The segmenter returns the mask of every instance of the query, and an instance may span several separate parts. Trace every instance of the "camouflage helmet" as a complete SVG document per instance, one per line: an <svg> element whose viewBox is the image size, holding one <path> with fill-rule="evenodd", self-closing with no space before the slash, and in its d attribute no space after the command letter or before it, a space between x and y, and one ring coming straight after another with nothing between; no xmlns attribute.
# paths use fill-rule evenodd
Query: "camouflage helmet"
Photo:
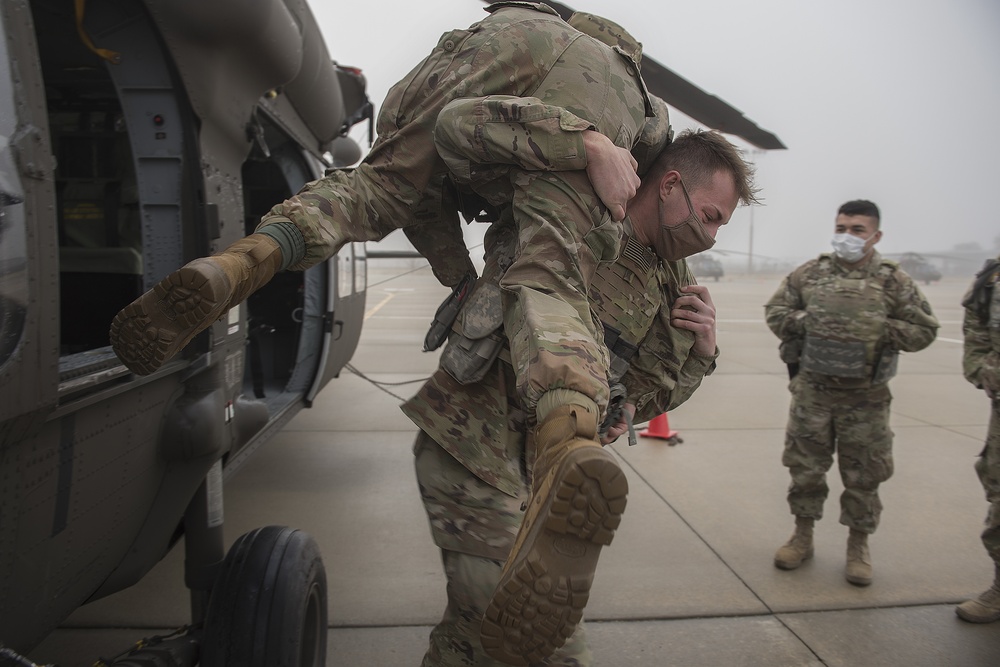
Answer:
<svg viewBox="0 0 1000 667"><path fill-rule="evenodd" d="M673 140L673 130L669 122L668 107L662 99L650 93L649 100L656 116L647 117L638 138L630 151L638 164L637 173L640 177L644 176L660 153Z"/></svg>
<svg viewBox="0 0 1000 667"><path fill-rule="evenodd" d="M598 40L612 47L618 47L633 59L637 66L641 66L642 45L621 26L603 17L583 12L576 12L569 18L568 23L577 30Z"/></svg>

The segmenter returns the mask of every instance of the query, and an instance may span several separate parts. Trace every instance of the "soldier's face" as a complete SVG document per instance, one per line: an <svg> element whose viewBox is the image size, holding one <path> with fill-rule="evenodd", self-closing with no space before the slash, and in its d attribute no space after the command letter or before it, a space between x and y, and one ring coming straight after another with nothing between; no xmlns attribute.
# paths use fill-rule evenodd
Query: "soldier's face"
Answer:
<svg viewBox="0 0 1000 667"><path fill-rule="evenodd" d="M714 174L712 178L702 185L689 188L688 192L693 210L700 220L710 236L715 239L721 227L729 222L738 204L738 198L734 181L732 175L725 171L721 170ZM685 211L682 218L686 216L690 211ZM681 200L680 204L686 208L685 203Z"/></svg>
<svg viewBox="0 0 1000 667"><path fill-rule="evenodd" d="M880 240L882 233L878 228L879 224L875 217L864 215L854 215L850 216L843 214L838 214L835 223L835 233L840 234L850 234L867 241L865 248L865 252L871 249L873 245Z"/></svg>
<svg viewBox="0 0 1000 667"><path fill-rule="evenodd" d="M645 219L645 228L638 230L639 237L656 251L658 256L669 261L679 260L710 248L713 244L720 227L728 222L738 202L735 184L731 175L720 171L700 185L687 188L680 173L672 170L663 175L658 183L655 215L637 216Z"/></svg>

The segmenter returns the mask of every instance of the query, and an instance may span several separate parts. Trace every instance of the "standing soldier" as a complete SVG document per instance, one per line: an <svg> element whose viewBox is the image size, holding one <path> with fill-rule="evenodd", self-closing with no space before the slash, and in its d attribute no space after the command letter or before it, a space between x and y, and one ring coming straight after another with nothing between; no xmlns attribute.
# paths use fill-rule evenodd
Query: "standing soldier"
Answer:
<svg viewBox="0 0 1000 667"><path fill-rule="evenodd" d="M986 443L975 468L990 504L982 537L983 543L995 566L995 578L992 586L976 598L965 601L956 607L956 614L965 621L987 623L1000 620L1000 288L996 287L1000 279L1000 258L989 261L978 275L962 304L966 308L963 327L964 339L963 369L966 378L978 388L983 389L991 400L992 410Z"/></svg>
<svg viewBox="0 0 1000 667"><path fill-rule="evenodd" d="M883 259L873 248L881 238L879 209L872 201L856 200L841 205L835 222L834 251L807 262L788 275L766 306L766 323L781 340L781 359L789 365L791 402L782 463L790 469L791 483L786 497L797 522L792 538L776 552L774 563L779 569L794 569L813 555L813 525L822 517L823 505L829 491L825 478L836 452L843 485L840 522L850 528L845 576L850 583L864 587L872 582L872 567L867 538L877 527L882 507L877 487L893 474L892 435L889 425L891 395L887 382L895 375L899 351L920 351L935 339L938 322L914 281L893 261Z"/></svg>

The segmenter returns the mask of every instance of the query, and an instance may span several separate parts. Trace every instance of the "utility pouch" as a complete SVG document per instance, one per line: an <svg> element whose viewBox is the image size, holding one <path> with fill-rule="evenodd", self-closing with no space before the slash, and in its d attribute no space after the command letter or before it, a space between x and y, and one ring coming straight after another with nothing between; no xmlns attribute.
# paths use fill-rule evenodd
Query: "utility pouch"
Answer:
<svg viewBox="0 0 1000 667"><path fill-rule="evenodd" d="M503 312L500 286L481 280L473 289L458 318L441 357L440 366L461 384L469 384L482 380L498 356L506 340L502 330Z"/></svg>
<svg viewBox="0 0 1000 667"><path fill-rule="evenodd" d="M801 369L813 373L845 378L866 378L866 347L864 343L859 341L839 341L817 337L807 334L805 340L800 363Z"/></svg>
<svg viewBox="0 0 1000 667"><path fill-rule="evenodd" d="M424 341L423 351L428 352L438 349L447 338L471 290L474 278L473 274L468 274L454 287L452 292L438 308Z"/></svg>
<svg viewBox="0 0 1000 667"><path fill-rule="evenodd" d="M874 385L886 383L895 376L897 372L899 355L898 351L885 347L877 359L873 370L872 383Z"/></svg>
<svg viewBox="0 0 1000 667"><path fill-rule="evenodd" d="M800 337L796 337L782 341L779 346L779 356L782 362L789 364L798 364L802 358L804 343L804 339Z"/></svg>

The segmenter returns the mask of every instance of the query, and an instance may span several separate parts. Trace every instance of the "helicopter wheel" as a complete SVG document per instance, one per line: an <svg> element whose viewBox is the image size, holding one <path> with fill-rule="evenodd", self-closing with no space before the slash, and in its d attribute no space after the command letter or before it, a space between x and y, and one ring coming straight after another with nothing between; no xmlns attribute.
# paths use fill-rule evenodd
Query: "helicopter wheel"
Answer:
<svg viewBox="0 0 1000 667"><path fill-rule="evenodd" d="M212 591L205 619L201 663L205 667L321 667L325 664L327 637L327 585L325 572L318 546L313 538L305 532L282 526L267 526L244 534L230 547Z"/></svg>

